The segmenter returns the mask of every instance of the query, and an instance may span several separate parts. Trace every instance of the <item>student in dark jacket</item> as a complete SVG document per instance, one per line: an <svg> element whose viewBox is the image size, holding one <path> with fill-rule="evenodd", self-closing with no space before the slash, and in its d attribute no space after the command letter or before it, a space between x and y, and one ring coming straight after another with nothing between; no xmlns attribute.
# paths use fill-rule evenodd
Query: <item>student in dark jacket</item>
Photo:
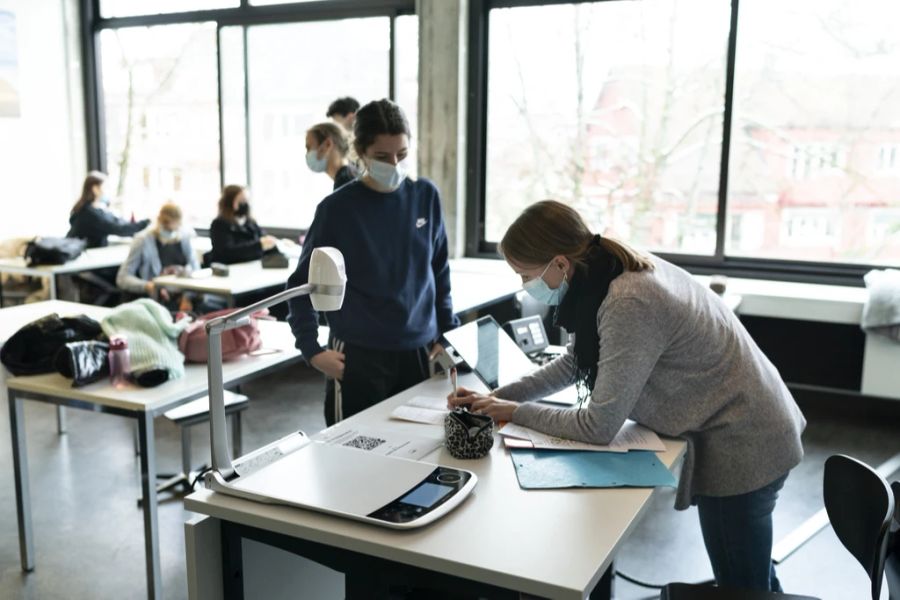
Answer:
<svg viewBox="0 0 900 600"><path fill-rule="evenodd" d="M228 185L224 189L218 204L218 217L211 222L210 233L212 249L204 258L206 263L218 262L228 264L244 262L260 259L265 252L275 247L276 239L264 233L251 215L250 207L245 188L238 185Z"/></svg>
<svg viewBox="0 0 900 600"><path fill-rule="evenodd" d="M103 186L107 176L101 172L91 171L87 176L84 182L81 196L72 208L69 219L70 227L67 237L72 238L78 238L86 240L88 248L102 247L107 245L107 235L131 236L147 227L151 221L146 219L132 223L116 216L108 210L109 202L108 197L103 194Z"/></svg>
<svg viewBox="0 0 900 600"><path fill-rule="evenodd" d="M334 246L344 254L348 283L342 310L325 314L331 331L327 350L317 343L317 316L307 296L291 300L289 320L298 347L308 362L327 376L325 416L329 425L375 404L427 378L429 361L443 350L437 342L441 334L459 325L452 308L447 240L438 189L430 181L407 179L404 161L408 153L410 129L401 107L386 99L368 103L356 114L354 147L365 168L360 178L338 189L320 203L308 232L298 266L287 283L291 287L307 283L311 251L318 246Z"/></svg>
<svg viewBox="0 0 900 600"><path fill-rule="evenodd" d="M350 163L349 156L350 147L348 134L341 126L334 123L323 122L313 126L306 132L306 164L314 172L319 173L324 172L334 181L333 191L354 180L358 177L358 170Z"/></svg>

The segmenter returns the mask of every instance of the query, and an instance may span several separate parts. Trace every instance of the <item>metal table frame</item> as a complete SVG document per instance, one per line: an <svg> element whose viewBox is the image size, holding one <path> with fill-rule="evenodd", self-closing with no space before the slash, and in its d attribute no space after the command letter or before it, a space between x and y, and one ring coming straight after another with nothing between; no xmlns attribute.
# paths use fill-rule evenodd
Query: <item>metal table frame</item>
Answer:
<svg viewBox="0 0 900 600"><path fill-rule="evenodd" d="M133 418L137 420L139 436L141 484L141 501L144 525L146 574L148 599L162 598L162 583L160 566L156 479L157 475L154 442L154 419L172 408L204 396L207 392L203 390L150 410L134 410L100 405L93 402L67 398L55 395L24 392L19 396L15 389L9 388L8 396L13 459L20 554L20 560L23 571L29 572L35 569L35 555L30 503L31 499L28 469L26 435L24 417L24 400L31 400L96 412ZM284 361L245 375L226 380L227 387L235 387L243 383L302 361L299 354Z"/></svg>

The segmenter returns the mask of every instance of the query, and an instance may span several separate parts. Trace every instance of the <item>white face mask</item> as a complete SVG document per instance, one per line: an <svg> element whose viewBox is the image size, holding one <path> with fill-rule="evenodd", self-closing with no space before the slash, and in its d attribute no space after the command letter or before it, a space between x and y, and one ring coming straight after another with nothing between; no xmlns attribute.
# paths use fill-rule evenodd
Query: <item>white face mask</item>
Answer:
<svg viewBox="0 0 900 600"><path fill-rule="evenodd" d="M158 236L160 240L167 243L175 241L179 238L179 230L168 230L164 228L160 227L158 231Z"/></svg>
<svg viewBox="0 0 900 600"><path fill-rule="evenodd" d="M327 167L327 153L321 158L318 157L318 148L307 151L306 162L310 170L316 173L320 173L325 171Z"/></svg>
<svg viewBox="0 0 900 600"><path fill-rule="evenodd" d="M374 181L382 187L390 191L394 191L400 186L407 175L406 168L402 161L396 165L370 159L367 165L367 173Z"/></svg>

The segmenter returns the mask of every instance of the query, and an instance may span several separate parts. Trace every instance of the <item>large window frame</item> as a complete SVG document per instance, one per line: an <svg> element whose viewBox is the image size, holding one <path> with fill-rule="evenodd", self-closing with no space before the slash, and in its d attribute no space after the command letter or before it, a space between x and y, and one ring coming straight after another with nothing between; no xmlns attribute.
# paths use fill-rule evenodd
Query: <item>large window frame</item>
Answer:
<svg viewBox="0 0 900 600"><path fill-rule="evenodd" d="M221 40L223 27L239 26L243 28L244 42L244 113L246 170L249 186L251 173L250 124L247 51L246 37L249 25L296 23L371 17L386 17L390 19L389 81L389 97L393 100L397 96L396 57L396 17L415 14L415 0L322 0L273 5L254 6L247 0L241 0L240 7L123 17L105 18L101 16L100 0L79 0L81 27L85 119L87 136L87 159L89 169L107 172L106 140L102 74L99 64L100 54L100 32L109 29L209 22L216 22L216 43L218 67L216 96L218 109L219 137L220 185L225 186L225 145L222 100ZM266 227L267 231L276 236L295 237L305 232L302 228Z"/></svg>
<svg viewBox="0 0 900 600"><path fill-rule="evenodd" d="M701 255L659 252L659 256L697 274L724 273L733 276L858 286L863 286L862 276L869 270L884 267L875 265L736 257L730 256L725 253L730 148L731 144L739 5L740 0L730 0L731 10L726 59L722 143L716 224L716 245L713 255ZM486 185L488 82L489 12L493 9L523 7L544 5L619 2L624 0L471 0L469 18L468 108L467 139L466 239L465 250L467 257L497 258L497 243L486 240Z"/></svg>

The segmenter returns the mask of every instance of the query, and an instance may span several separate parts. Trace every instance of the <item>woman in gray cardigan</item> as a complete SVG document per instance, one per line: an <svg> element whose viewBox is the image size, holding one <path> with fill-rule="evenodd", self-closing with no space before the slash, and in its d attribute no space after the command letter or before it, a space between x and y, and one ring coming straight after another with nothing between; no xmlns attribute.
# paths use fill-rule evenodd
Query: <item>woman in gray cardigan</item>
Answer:
<svg viewBox="0 0 900 600"><path fill-rule="evenodd" d="M171 297L167 289L157 287L153 279L162 274L176 274L187 273L199 269L199 263L191 243L194 233L192 229L182 227L182 212L176 204L168 203L161 207L155 226L147 229L134 237L128 257L119 269L115 282L119 288L137 295L146 295L170 307L185 310L191 310L189 299L184 295L179 301Z"/></svg>
<svg viewBox="0 0 900 600"><path fill-rule="evenodd" d="M541 302L556 306L556 322L574 336L568 353L526 377L485 396L463 389L449 399L452 405L471 404L471 410L560 437L598 444L608 444L628 417L662 434L687 439L688 446L677 493L676 510L697 504L705 543L718 585L747 589L782 591L771 562L772 516L776 499L790 469L801 461L803 453L800 437L806 421L777 372L727 305L683 270L659 258L643 256L623 244L592 234L578 213L560 202L542 201L527 208L506 232L499 248L512 269L522 276L524 289ZM584 401L576 408L559 408L533 402L575 382Z"/></svg>

